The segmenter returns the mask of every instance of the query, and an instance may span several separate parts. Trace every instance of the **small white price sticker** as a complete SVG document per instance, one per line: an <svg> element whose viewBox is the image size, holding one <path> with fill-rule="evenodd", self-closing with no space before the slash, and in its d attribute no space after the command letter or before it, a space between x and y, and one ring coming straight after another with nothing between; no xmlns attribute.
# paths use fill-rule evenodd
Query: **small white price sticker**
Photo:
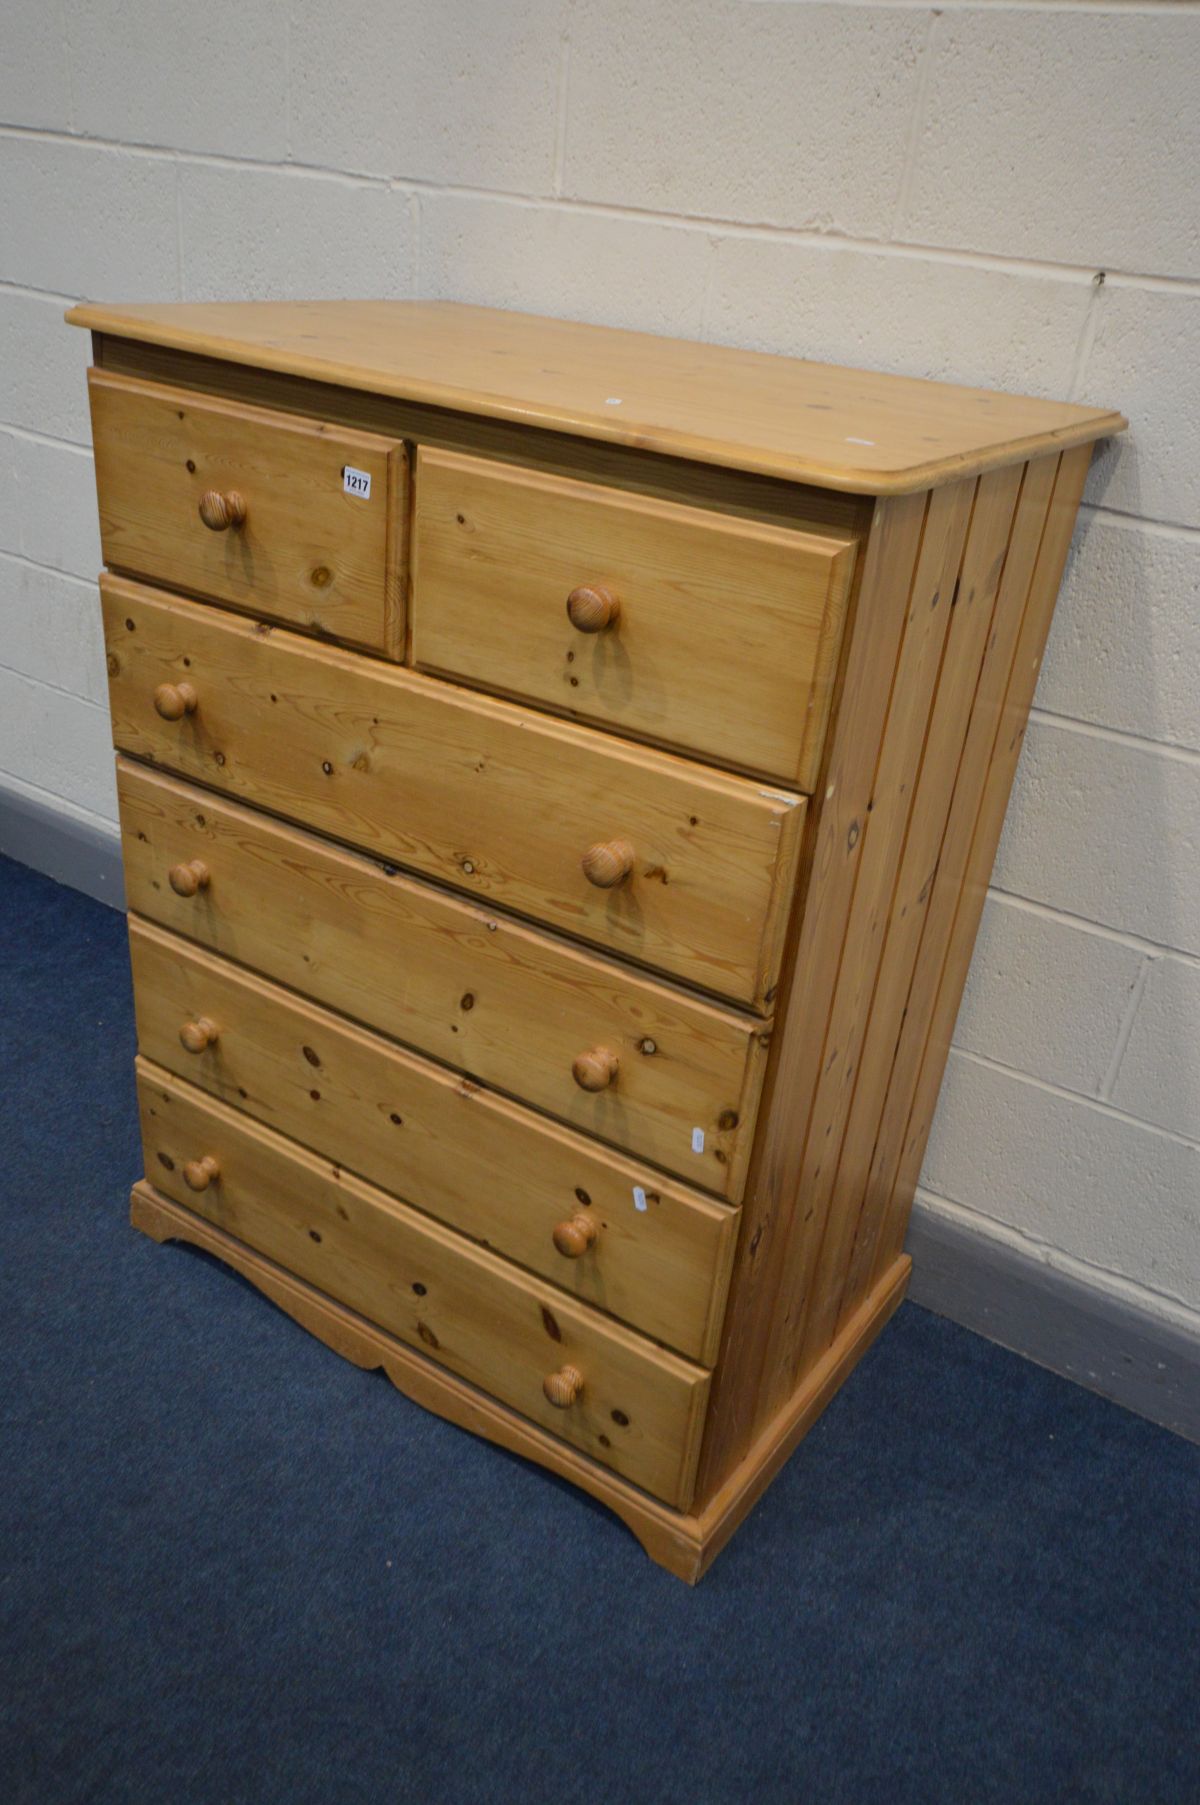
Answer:
<svg viewBox="0 0 1200 1805"><path fill-rule="evenodd" d="M345 466L342 471L344 492L360 499L369 500L371 491L371 473L349 466Z"/></svg>
<svg viewBox="0 0 1200 1805"><path fill-rule="evenodd" d="M696 1127L692 1129L691 1144L691 1151L696 1154L703 1154L705 1147L705 1133L702 1127Z"/></svg>
<svg viewBox="0 0 1200 1805"><path fill-rule="evenodd" d="M640 1212L646 1211L648 1207L646 1193L644 1188L640 1186L633 1186L633 1198L635 1209Z"/></svg>

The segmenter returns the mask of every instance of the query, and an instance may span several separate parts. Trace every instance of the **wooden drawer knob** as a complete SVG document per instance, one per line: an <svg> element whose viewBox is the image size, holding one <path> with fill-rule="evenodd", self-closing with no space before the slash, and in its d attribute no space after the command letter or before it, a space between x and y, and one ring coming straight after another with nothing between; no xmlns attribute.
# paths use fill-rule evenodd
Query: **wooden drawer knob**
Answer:
<svg viewBox="0 0 1200 1805"><path fill-rule="evenodd" d="M587 634L598 633L615 626L620 614L620 600L614 593L604 586L596 584L584 584L573 589L568 596L566 606L569 619L576 629Z"/></svg>
<svg viewBox="0 0 1200 1805"><path fill-rule="evenodd" d="M582 867L587 880L598 888L613 888L622 884L629 876L633 869L635 857L634 846L628 841L621 838L607 842L598 843L587 849L582 858Z"/></svg>
<svg viewBox="0 0 1200 1805"><path fill-rule="evenodd" d="M183 682L178 684L164 683L158 686L154 693L154 707L164 720L176 721L195 712L198 702L197 692L189 682Z"/></svg>
<svg viewBox="0 0 1200 1805"><path fill-rule="evenodd" d="M201 859L195 859L187 863L178 864L171 867L168 874L168 880L173 891L183 897L192 897L199 891L207 888L210 882L211 874L206 864Z"/></svg>
<svg viewBox="0 0 1200 1805"><path fill-rule="evenodd" d="M580 1258L596 1242L598 1230L594 1219L584 1212L577 1212L573 1217L557 1224L552 1232L553 1243L557 1251L565 1257L573 1259Z"/></svg>
<svg viewBox="0 0 1200 1805"><path fill-rule="evenodd" d="M577 1056L572 1065L572 1074L579 1087L588 1092L599 1092L609 1087L616 1079L619 1067L618 1056L607 1048L600 1047L591 1049Z"/></svg>
<svg viewBox="0 0 1200 1805"><path fill-rule="evenodd" d="M577 1368L571 1365L565 1365L557 1371L546 1376L543 1382L544 1395L551 1404L558 1408L568 1408L576 1402L583 1390L583 1377Z"/></svg>
<svg viewBox="0 0 1200 1805"><path fill-rule="evenodd" d="M200 1159L187 1162L182 1169L185 1182L192 1191L201 1192L207 1189L209 1185L219 1181L220 1169L218 1161L212 1155L206 1155Z"/></svg>
<svg viewBox="0 0 1200 1805"><path fill-rule="evenodd" d="M204 492L199 503L200 518L206 527L217 532L225 531L232 527L240 527L245 520L247 512L246 502L239 492L233 491L223 493L213 490Z"/></svg>
<svg viewBox="0 0 1200 1805"><path fill-rule="evenodd" d="M195 1020L184 1022L179 1031L179 1038L183 1046L189 1053L198 1054L217 1042L219 1036L217 1027L209 1018L202 1016Z"/></svg>

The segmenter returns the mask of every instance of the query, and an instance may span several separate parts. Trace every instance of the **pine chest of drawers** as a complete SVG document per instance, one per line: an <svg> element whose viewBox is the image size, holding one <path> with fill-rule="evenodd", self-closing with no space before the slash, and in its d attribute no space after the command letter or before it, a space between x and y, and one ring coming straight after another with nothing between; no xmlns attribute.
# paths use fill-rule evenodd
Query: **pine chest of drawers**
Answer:
<svg viewBox="0 0 1200 1805"><path fill-rule="evenodd" d="M443 304L80 306L69 317L94 332L91 396L105 572L101 580L135 982L145 1175L132 1192L137 1227L215 1251L333 1347L434 1410L565 1475L619 1512L655 1558L690 1580L703 1571L903 1296L905 1225L1044 642L1094 440L1124 426L1116 414Z"/></svg>

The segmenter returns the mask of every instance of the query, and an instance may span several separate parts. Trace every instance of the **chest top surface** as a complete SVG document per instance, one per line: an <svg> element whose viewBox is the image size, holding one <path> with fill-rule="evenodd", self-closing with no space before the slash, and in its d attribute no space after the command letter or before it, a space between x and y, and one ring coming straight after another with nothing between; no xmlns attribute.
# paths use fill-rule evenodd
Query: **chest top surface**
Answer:
<svg viewBox="0 0 1200 1805"><path fill-rule="evenodd" d="M125 305L87 302L71 309L67 319L92 331L382 395L853 493L884 495L910 492L1122 431L1127 422L1113 411L448 302L318 301Z"/></svg>

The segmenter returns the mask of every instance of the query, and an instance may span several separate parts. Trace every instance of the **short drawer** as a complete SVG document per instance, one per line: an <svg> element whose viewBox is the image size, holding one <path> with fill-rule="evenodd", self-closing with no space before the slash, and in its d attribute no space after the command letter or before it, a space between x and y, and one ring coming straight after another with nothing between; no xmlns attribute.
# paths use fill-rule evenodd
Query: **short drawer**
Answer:
<svg viewBox="0 0 1200 1805"><path fill-rule="evenodd" d="M345 1165L380 1187L657 1339L710 1366L715 1362L738 1213L566 1130L464 1078L387 1042L134 916L130 928L139 1049L151 1060L291 1138Z"/></svg>
<svg viewBox="0 0 1200 1805"><path fill-rule="evenodd" d="M414 490L412 640L416 665L711 758L811 790L823 736L855 553L854 538L836 528L808 531L764 524L471 457L421 448Z"/></svg>
<svg viewBox="0 0 1200 1805"><path fill-rule="evenodd" d="M329 1163L139 1059L139 1092L146 1173L158 1188L264 1255L664 1501L684 1508L690 1501L710 1374L650 1342Z"/></svg>
<svg viewBox="0 0 1200 1805"><path fill-rule="evenodd" d="M93 371L89 380L103 556L108 565L293 624L310 632L398 657L404 650L403 596L408 479L405 448L381 437Z"/></svg>
<svg viewBox="0 0 1200 1805"><path fill-rule="evenodd" d="M417 1049L732 1200L740 1199L758 1109L769 1031L763 1023L662 984L214 795L119 759L118 783L127 894L131 910ZM613 1052L618 1064L612 1083L599 1092L582 1089L573 1076L576 1062L599 1049Z"/></svg>
<svg viewBox="0 0 1200 1805"><path fill-rule="evenodd" d="M205 781L446 882L712 991L765 1010L774 991L804 816L804 800L516 707L106 576L102 581L114 733L119 748Z"/></svg>

